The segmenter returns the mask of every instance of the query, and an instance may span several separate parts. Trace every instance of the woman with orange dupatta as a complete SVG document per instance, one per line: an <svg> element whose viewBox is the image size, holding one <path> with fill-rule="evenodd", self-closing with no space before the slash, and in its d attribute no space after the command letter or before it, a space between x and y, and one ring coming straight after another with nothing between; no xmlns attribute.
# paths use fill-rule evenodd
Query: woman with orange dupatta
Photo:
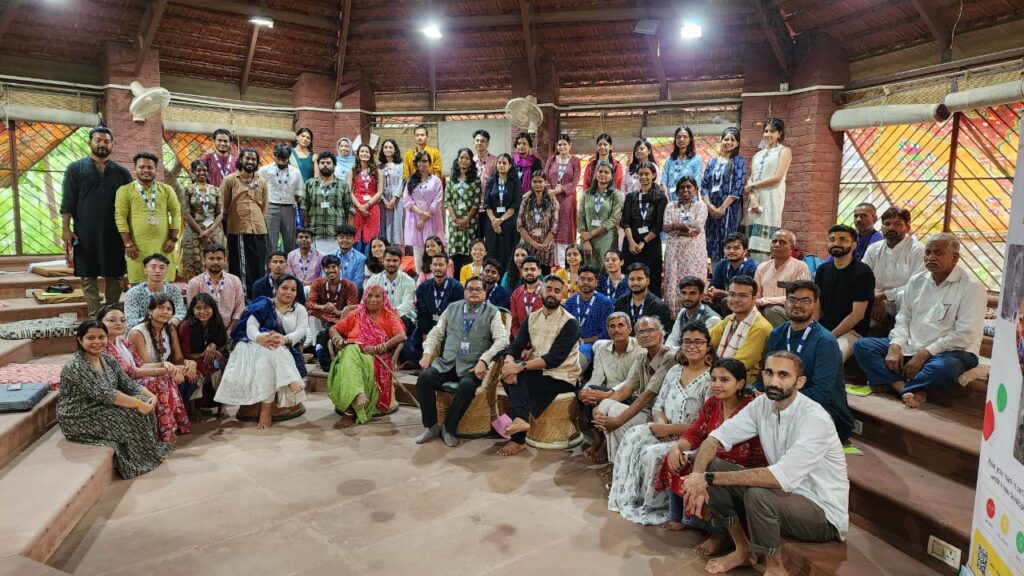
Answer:
<svg viewBox="0 0 1024 576"><path fill-rule="evenodd" d="M365 423L375 416L392 412L393 388L393 371L392 352L406 340L405 328L399 316L390 303L382 285L372 285L366 288L361 305L344 316L329 332L332 344L337 351L328 376L328 395L339 414L347 415L353 412L358 423Z"/></svg>
<svg viewBox="0 0 1024 576"><path fill-rule="evenodd" d="M695 549L698 554L705 557L719 553L729 540L724 530L713 529L706 519L684 515L682 496L682 479L690 473L692 461L686 454L696 451L704 440L727 419L735 415L754 399L745 392L746 370L742 362L735 359L718 359L712 364L710 389L711 393L696 420L671 449L664 460L655 480L655 487L658 491L669 487L672 492L669 499L669 520L661 527L668 531L678 531L688 527L711 532L711 536ZM718 450L717 457L747 468L754 468L767 465L759 440L755 437L749 441L735 445L730 451Z"/></svg>

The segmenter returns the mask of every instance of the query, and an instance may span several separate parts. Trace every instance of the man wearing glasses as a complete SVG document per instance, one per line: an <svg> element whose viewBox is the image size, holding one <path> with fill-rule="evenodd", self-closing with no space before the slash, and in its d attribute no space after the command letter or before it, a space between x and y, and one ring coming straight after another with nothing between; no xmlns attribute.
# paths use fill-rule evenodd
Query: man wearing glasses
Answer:
<svg viewBox="0 0 1024 576"><path fill-rule="evenodd" d="M757 282L749 276L740 275L733 278L727 289L727 305L732 313L710 329L711 343L719 358L733 358L742 361L747 370L747 382L755 382L759 376L766 340L772 329L770 322L763 317L755 305L755 295L757 291Z"/></svg>
<svg viewBox="0 0 1024 576"><path fill-rule="evenodd" d="M791 283L786 290L787 296L785 308L789 320L773 330L768 337L765 356L778 351L787 351L799 356L803 364L803 374L807 379L800 392L822 405L832 419L841 442L846 445L853 429L854 417L848 405L844 384L843 359L837 339L822 323L812 320L820 295L820 289L814 282L801 280ZM759 377L755 386L757 390L764 392L764 378Z"/></svg>

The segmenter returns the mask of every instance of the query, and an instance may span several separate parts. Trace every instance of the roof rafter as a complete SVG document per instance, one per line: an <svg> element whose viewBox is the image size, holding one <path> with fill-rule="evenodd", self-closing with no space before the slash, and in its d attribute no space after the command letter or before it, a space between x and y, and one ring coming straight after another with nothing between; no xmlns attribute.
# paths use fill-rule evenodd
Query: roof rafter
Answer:
<svg viewBox="0 0 1024 576"><path fill-rule="evenodd" d="M352 0L342 0L341 15L340 13L341 23L336 61L336 78L333 96L334 101L340 98L341 87L345 70L345 64L350 24L351 24L351 10Z"/></svg>
<svg viewBox="0 0 1024 576"><path fill-rule="evenodd" d="M754 13L769 43L771 49L783 73L784 77L788 78L793 58L793 40L777 8L771 0L750 0L750 4L755 8Z"/></svg>
<svg viewBox="0 0 1024 576"><path fill-rule="evenodd" d="M4 9L0 14L0 37L1 39L13 21L20 6L23 2L23 0L9 0L9 1Z"/></svg>
<svg viewBox="0 0 1024 576"><path fill-rule="evenodd" d="M944 58L949 57L951 35L949 30L941 20L936 10L933 2L924 2L921 0L909 0L932 36L938 43Z"/></svg>
<svg viewBox="0 0 1024 576"><path fill-rule="evenodd" d="M339 22L335 19L321 17L289 10L283 10L271 8L264 8L258 5L236 0L171 0L176 4L184 5L219 12L224 12L246 17L257 16L268 17L276 21L335 32L339 29Z"/></svg>
<svg viewBox="0 0 1024 576"><path fill-rule="evenodd" d="M240 94L244 95L248 87L253 60L256 45L260 26L253 24L251 37L245 62L240 82Z"/></svg>
<svg viewBox="0 0 1024 576"><path fill-rule="evenodd" d="M168 0L158 0L155 2L149 3L140 23L139 33L136 39L138 53L134 70L134 75L138 76L141 71L145 61L145 57L155 38L166 8Z"/></svg>
<svg viewBox="0 0 1024 576"><path fill-rule="evenodd" d="M521 16L522 28L530 80L530 89L533 94L537 89L536 50L533 37L531 17L532 5L529 0L519 0Z"/></svg>

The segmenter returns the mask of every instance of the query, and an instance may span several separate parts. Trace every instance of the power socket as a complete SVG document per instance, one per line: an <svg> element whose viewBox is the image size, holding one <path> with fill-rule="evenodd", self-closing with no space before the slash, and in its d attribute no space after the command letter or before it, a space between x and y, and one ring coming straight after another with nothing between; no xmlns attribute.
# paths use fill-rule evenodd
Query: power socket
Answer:
<svg viewBox="0 0 1024 576"><path fill-rule="evenodd" d="M863 422L855 418L853 426L853 434L860 436L864 435L863 434Z"/></svg>
<svg viewBox="0 0 1024 576"><path fill-rule="evenodd" d="M962 554L961 550L946 542L930 534L927 549L929 555L955 569L959 569Z"/></svg>

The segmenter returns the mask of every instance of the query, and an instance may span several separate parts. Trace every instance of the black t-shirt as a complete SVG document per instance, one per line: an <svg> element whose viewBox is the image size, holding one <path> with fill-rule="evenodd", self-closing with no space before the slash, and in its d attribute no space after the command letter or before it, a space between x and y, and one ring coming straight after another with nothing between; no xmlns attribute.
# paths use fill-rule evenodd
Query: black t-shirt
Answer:
<svg viewBox="0 0 1024 576"><path fill-rule="evenodd" d="M854 302L866 301L868 305L864 317L853 329L861 336L866 336L870 326L871 310L874 298L875 279L871 268L862 262L855 260L845 268L837 269L833 261L825 262L818 267L815 274L815 282L821 290L821 313L820 322L826 329L831 330L838 326L851 311Z"/></svg>

